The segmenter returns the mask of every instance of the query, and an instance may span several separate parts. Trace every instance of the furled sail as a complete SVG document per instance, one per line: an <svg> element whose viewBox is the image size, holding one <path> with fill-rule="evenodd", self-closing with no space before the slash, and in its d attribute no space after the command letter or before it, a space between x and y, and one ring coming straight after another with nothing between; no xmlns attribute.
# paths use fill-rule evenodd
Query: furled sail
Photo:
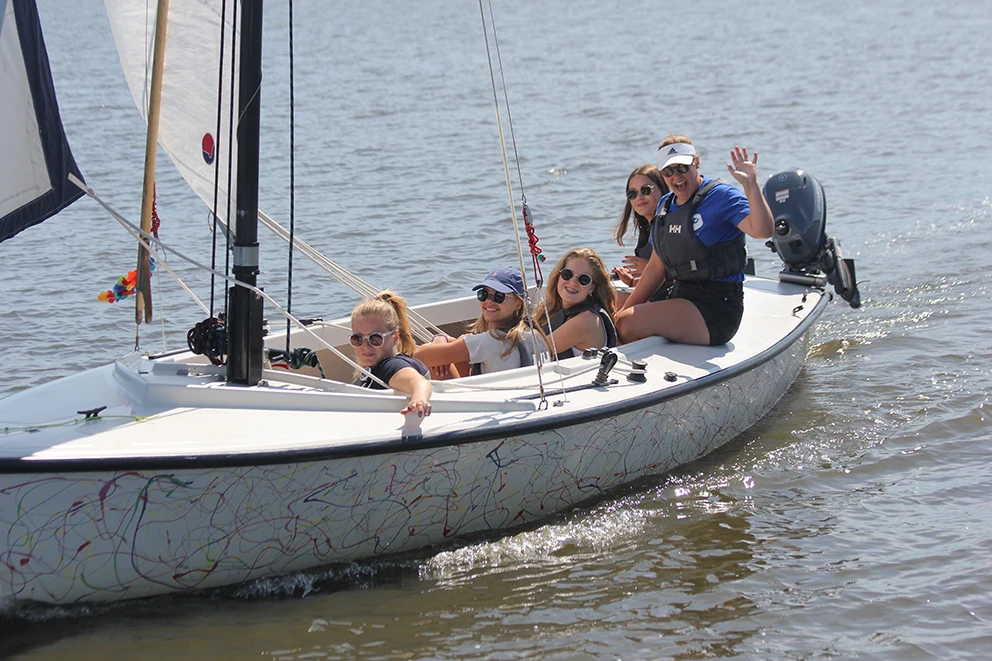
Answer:
<svg viewBox="0 0 992 661"><path fill-rule="evenodd" d="M236 164L236 140L230 126L237 127L237 118L231 115L232 102L237 111L237 93L231 81L237 81L238 42L234 12L238 3L234 0L170 0L162 82L162 102L159 111L159 141L185 180L222 222L228 224L228 191L236 191L236 173L229 163ZM155 2L135 2L131 0L104 0L122 66L130 91L141 114L147 120L151 85L156 17ZM226 7L227 16L221 16Z"/></svg>
<svg viewBox="0 0 992 661"><path fill-rule="evenodd" d="M82 195L82 191L66 179L70 172L81 178L64 133L37 10L33 0L0 0L0 242L5 240L59 212Z"/></svg>

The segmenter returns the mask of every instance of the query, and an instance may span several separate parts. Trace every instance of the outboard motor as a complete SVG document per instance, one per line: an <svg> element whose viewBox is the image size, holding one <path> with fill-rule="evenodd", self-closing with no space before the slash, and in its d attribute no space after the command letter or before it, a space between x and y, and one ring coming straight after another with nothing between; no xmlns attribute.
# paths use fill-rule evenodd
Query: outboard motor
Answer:
<svg viewBox="0 0 992 661"><path fill-rule="evenodd" d="M829 282L838 294L854 308L860 307L860 295L857 287L854 260L842 258L839 242L825 234L826 204L822 186L818 180L801 169L772 174L762 190L774 217L773 238L765 244L780 256L786 265L779 277L780 281L823 287Z"/></svg>

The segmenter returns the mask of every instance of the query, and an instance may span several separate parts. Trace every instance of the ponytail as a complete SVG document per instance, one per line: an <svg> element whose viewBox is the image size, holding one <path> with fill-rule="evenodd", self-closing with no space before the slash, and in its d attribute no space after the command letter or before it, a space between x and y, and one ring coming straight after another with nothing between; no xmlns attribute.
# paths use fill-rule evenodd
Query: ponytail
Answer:
<svg viewBox="0 0 992 661"><path fill-rule="evenodd" d="M384 290L373 298L367 299L358 305L352 312L352 324L356 318L373 317L382 320L390 329L399 331L399 351L404 354L412 356L416 346L412 333L407 311L408 305L404 298L389 290Z"/></svg>

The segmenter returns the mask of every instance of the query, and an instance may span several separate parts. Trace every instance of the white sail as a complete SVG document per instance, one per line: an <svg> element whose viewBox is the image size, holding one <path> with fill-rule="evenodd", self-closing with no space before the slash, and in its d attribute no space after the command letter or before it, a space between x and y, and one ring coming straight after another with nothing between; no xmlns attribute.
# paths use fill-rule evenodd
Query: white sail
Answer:
<svg viewBox="0 0 992 661"><path fill-rule="evenodd" d="M0 130L0 242L48 218L82 195L81 191L69 183L66 176L69 171L80 176L64 135L36 9L33 2L17 2L0 0Z"/></svg>
<svg viewBox="0 0 992 661"><path fill-rule="evenodd" d="M237 112L237 77L238 45L234 17L237 1L170 0L162 86L162 101L159 117L159 141L185 180L212 211L216 207L217 217L227 224L228 214L228 191L236 192L236 170L228 171L228 163L236 163L236 136L231 130L232 120L236 131L237 119L231 115L232 104ZM131 0L104 0L122 66L130 91L141 114L147 120L150 91L156 15L155 2L135 2ZM228 15L222 18L223 4Z"/></svg>

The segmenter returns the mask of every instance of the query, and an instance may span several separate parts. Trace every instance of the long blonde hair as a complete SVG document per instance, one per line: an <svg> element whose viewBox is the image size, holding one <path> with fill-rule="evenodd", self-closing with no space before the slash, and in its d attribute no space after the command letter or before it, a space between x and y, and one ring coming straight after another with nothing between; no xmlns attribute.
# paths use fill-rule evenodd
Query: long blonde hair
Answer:
<svg viewBox="0 0 992 661"><path fill-rule="evenodd" d="M587 248L576 248L569 251L561 257L550 273L547 282L545 294L545 309L540 312L537 318L543 322L547 318L552 317L564 307L557 290L561 272L569 260L578 258L584 260L592 269L594 288L590 296L594 300L601 305L611 318L616 315L616 292L609 279L609 274L602 259L594 250Z"/></svg>
<svg viewBox="0 0 992 661"><path fill-rule="evenodd" d="M359 318L373 317L383 321L390 331L399 330L399 349L401 353L411 356L416 348L416 344L411 332L409 319L407 314L408 304L402 297L390 290L384 290L372 298L367 299L355 307L351 315L352 324Z"/></svg>
<svg viewBox="0 0 992 661"><path fill-rule="evenodd" d="M524 337L532 332L532 327L527 317L524 313L526 304L523 298L515 292L510 292L505 294L508 300L512 300L518 304L509 327L499 327L491 326L484 315L480 315L476 321L468 328L468 332L474 334L487 333L494 338L501 341L504 350L501 354L501 358L506 358L518 349ZM543 332L538 328L533 328L538 337L548 346L548 341Z"/></svg>

